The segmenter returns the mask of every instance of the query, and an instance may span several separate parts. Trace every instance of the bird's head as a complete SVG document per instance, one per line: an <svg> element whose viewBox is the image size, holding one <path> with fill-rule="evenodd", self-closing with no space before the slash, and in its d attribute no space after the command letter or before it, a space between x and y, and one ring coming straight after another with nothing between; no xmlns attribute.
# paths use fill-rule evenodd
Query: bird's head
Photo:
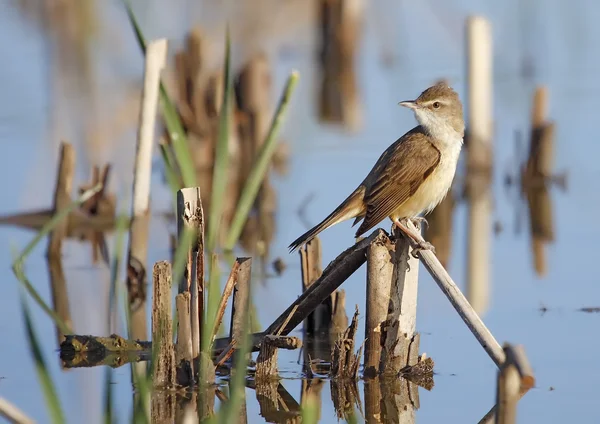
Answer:
<svg viewBox="0 0 600 424"><path fill-rule="evenodd" d="M457 93L443 81L422 92L416 100L405 101L398 103L402 106L412 109L419 124L434 137L445 139L450 134L454 133L462 139L465 129L462 104Z"/></svg>

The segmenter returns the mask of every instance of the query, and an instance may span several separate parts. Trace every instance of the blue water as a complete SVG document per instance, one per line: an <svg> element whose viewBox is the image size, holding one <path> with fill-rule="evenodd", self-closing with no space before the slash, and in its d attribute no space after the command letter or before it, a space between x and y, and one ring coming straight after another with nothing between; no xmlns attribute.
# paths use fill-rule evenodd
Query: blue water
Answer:
<svg viewBox="0 0 600 424"><path fill-rule="evenodd" d="M302 0L245 2L236 9L232 2L216 5L210 2L136 0L134 5L148 37L166 36L171 40L170 52L179 47L185 30L197 23L205 25L214 50L210 66L221 66L224 20L230 15L235 64L259 49L266 49L273 67L274 101L291 69L299 69L301 78L283 134L291 149L289 174L272 179L278 196L277 232L270 251L273 258L280 256L289 266L281 278L269 279L266 286L254 285L260 324L267 325L301 292L299 258L287 254L287 245L306 229L296 211L310 194L315 196L306 208L307 218L314 224L332 210L361 181L382 151L415 123L409 111L396 106L398 101L416 96L435 79L446 77L465 100L464 22L471 13L482 14L492 21L494 40L494 218L505 230L492 241L490 302L482 317L499 342L523 343L536 375L536 386L518 405L518 422L600 422L596 401L600 344L594 336L600 316L576 311L583 306L600 306L600 289L592 267L598 255L600 193L595 186L600 176L596 123L600 110L599 5L591 0L486 1L446 0L416 2L383 0L367 8L356 64L357 78L363 113L363 127L354 132L319 123L316 117L317 72L314 22L309 8ZM114 110L129 111L127 101L136 106L141 84L142 59L118 0L96 4L97 30L90 51L93 87L87 94L77 91L72 82L78 74L59 60L59 46L35 19L23 15L14 5L16 1L5 0L0 15L0 143L6 162L0 169L3 194L0 199L0 215L50 206L60 139L70 140L78 150L77 182L87 181L89 164L113 163L114 171L111 187L127 210L135 139L134 127L118 124ZM494 405L496 368L428 275L421 269L417 329L422 333L421 350L436 361L435 389L421 392L417 423L476 422ZM514 135L517 130L527 135L532 95L536 84L546 84L550 94L549 116L556 122L555 170L568 172L568 191L551 191L556 240L546 248L548 272L542 279L535 275L527 231L515 235L516 193L504 190L504 173L517 169ZM30 231L0 226L0 333L5 341L0 352L0 394L42 423L49 419L26 341L19 298L19 285L10 270L11 247L22 248L34 235ZM102 264L92 265L90 246L71 241L64 246L64 264L75 331L84 334L109 334L106 324L109 272ZM29 301L44 354L70 422L101 422L104 368L62 371L55 349L55 329L42 311ZM449 271L461 288L465 289L466 206L459 203L454 214L454 235ZM119 423L129 421L132 391L128 366L112 371ZM43 242L26 262L28 278L47 302L51 302ZM322 236L324 262L328 262L353 242L349 222L328 229ZM149 263L168 258L168 226L156 215L151 224ZM345 283L347 312L350 317L357 303L364 313L364 267ZM169 209L168 194L155 175L152 200L155 215ZM283 376L297 377L296 352L280 354L280 366ZM335 422L328 383L322 391L322 422ZM261 422L253 391L247 390L249 422ZM284 380L283 384L299 402L300 380ZM96 138L86 135L95 128Z"/></svg>

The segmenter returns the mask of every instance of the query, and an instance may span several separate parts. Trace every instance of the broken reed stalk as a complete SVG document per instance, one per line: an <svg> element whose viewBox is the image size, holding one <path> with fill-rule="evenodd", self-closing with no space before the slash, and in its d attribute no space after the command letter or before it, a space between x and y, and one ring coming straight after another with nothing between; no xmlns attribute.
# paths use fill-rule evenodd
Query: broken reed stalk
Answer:
<svg viewBox="0 0 600 424"><path fill-rule="evenodd" d="M300 339L296 337L284 336L266 335L262 342L256 362L256 372L255 376L256 380L279 379L277 365L278 353L277 349L293 350L302 347L302 343Z"/></svg>
<svg viewBox="0 0 600 424"><path fill-rule="evenodd" d="M204 296L204 279L198 268L203 268L203 260L201 264L200 262L204 255L203 248L204 243L203 239L204 219L200 191L199 187L182 188L177 193L177 226L179 243L189 242L188 246L182 246L183 251L187 258L185 271L179 284L179 293L190 292L190 311L192 343L192 352L194 359L200 354L200 328L203 314ZM193 234L191 238L183 237L185 233Z"/></svg>
<svg viewBox="0 0 600 424"><path fill-rule="evenodd" d="M247 415L244 384L247 366L247 359L250 355L247 349L248 343L246 340L247 333L250 326L248 322L249 318L250 299L252 262L252 258L236 258L239 265L232 301L232 314L230 328L230 335L231 343L240 346L235 363L231 370L231 385L232 395L235 400L234 403L239 409L237 422L242 423L247 423Z"/></svg>
<svg viewBox="0 0 600 424"><path fill-rule="evenodd" d="M60 152L58 171L54 195L52 212L54 216L60 211L66 208L71 202L71 194L73 187L73 183L75 168L75 151L71 144L66 142L62 142ZM61 255L62 240L66 237L68 226L68 217L57 224L51 231L47 248L46 256L50 259L60 259Z"/></svg>
<svg viewBox="0 0 600 424"><path fill-rule="evenodd" d="M404 366L416 364L418 357L419 337L416 331L416 323L418 280L418 260L412 256L410 245L404 236L397 236L395 242L387 239L372 243L367 252L367 292L366 296L367 310L365 328L365 352L364 373L365 377L374 377L379 373L387 375L397 375Z"/></svg>
<svg viewBox="0 0 600 424"><path fill-rule="evenodd" d="M128 303L131 310L131 335L133 339L147 340L145 301L146 297L146 266L149 219L149 205L152 153L159 91L160 75L166 63L167 43L165 38L148 43L145 60L144 81L141 103L134 170L132 214L132 219L129 231L129 240L127 274Z"/></svg>
<svg viewBox="0 0 600 424"><path fill-rule="evenodd" d="M175 356L172 335L171 277L171 264L167 261L162 261L154 264L153 273L153 296L152 319L152 339L153 357L156 362L154 366L153 375L153 383L154 387L174 387L176 380L176 371Z"/></svg>
<svg viewBox="0 0 600 424"><path fill-rule="evenodd" d="M520 387L518 395L518 401L535 385L535 378L522 346L515 346L505 343L504 350L507 358L498 374L497 383L497 391L503 369L514 366L516 366L520 380ZM504 402L498 402L498 391L497 393L497 402L479 422L479 424L491 424L496 423L497 418L501 420L505 418L497 417L500 408L505 408L500 414L506 416L506 405L500 405ZM506 386L506 382L502 382L502 386ZM508 398L504 395L502 395L503 399ZM509 387L503 389L505 394L507 393L505 389Z"/></svg>
<svg viewBox="0 0 600 424"><path fill-rule="evenodd" d="M336 341L339 335L345 331L348 325L348 321L345 310L345 293L342 289L334 292L321 303L303 322L303 337L304 347L302 351L303 357L303 367L309 377L315 373L326 373L329 366L322 366L329 363L332 343ZM304 292L318 280L322 273L321 243L319 238L315 237L299 249L302 279L302 292ZM311 368L313 362L317 362L316 369Z"/></svg>
<svg viewBox="0 0 600 424"><path fill-rule="evenodd" d="M301 264L302 286L302 292L306 291L322 274L321 243L319 238L315 237L299 249ZM328 304L324 302L316 308L313 312L309 314L307 318L304 322L304 331L309 334L313 334L321 329L328 328L331 319Z"/></svg>
<svg viewBox="0 0 600 424"><path fill-rule="evenodd" d="M469 136L467 151L467 193L468 201L467 284L467 296L477 313L483 313L488 307L489 297L491 225L491 217L492 205L490 187L493 158L492 135L492 108L493 88L492 73L492 34L490 22L481 16L474 16L467 19L468 85L468 126Z"/></svg>
<svg viewBox="0 0 600 424"><path fill-rule="evenodd" d="M252 351L258 351L262 338L266 335L287 335L297 326L344 282L352 274L366 262L366 252L369 245L378 238L387 237L383 230L378 229L369 236L347 249L328 265L319 279L310 287L276 319L264 332L252 335ZM225 362L238 347L233 339L221 352L216 362L218 366Z"/></svg>
<svg viewBox="0 0 600 424"><path fill-rule="evenodd" d="M495 419L495 424L514 424L516 421L516 406L518 401L524 393L534 386L535 382L535 378L524 350L522 346L515 346L505 343L504 348L506 359L498 371L496 405L497 409Z"/></svg>
<svg viewBox="0 0 600 424"><path fill-rule="evenodd" d="M359 314L357 305L351 323L344 333L340 335L333 345L331 355L331 367L330 374L333 379L346 379L357 380L360 366L360 362L363 346L361 346L356 354L354 353L355 337L358 326L358 318Z"/></svg>
<svg viewBox="0 0 600 424"><path fill-rule="evenodd" d="M239 258L235 260L239 264L233 293L232 306L232 313L230 327L230 336L231 342L241 345L244 335L245 322L249 317L249 299L251 275L252 258Z"/></svg>
<svg viewBox="0 0 600 424"><path fill-rule="evenodd" d="M382 343L383 349L379 366L379 370L383 375L396 376L404 367L417 364L420 338L416 330L417 302L419 261L411 255L412 249L409 242L403 235L395 239L395 248L391 257L393 266L393 274L387 298L389 302L386 323L381 325L386 327L381 329L383 338ZM420 229L416 230L420 235Z"/></svg>
<svg viewBox="0 0 600 424"><path fill-rule="evenodd" d="M394 270L394 266L391 258L393 254L389 239L381 238L373 242L367 249L366 307L365 334L364 373L365 377L375 377L378 373L382 350L383 327L387 318L389 305L392 300L390 296Z"/></svg>
<svg viewBox="0 0 600 424"><path fill-rule="evenodd" d="M176 295L176 306L178 322L176 352L177 374L177 384L187 386L194 384L194 375L193 360L192 341L190 311L190 299L191 297L189 291Z"/></svg>
<svg viewBox="0 0 600 424"><path fill-rule="evenodd" d="M503 350L499 344L452 279L448 273L438 260L434 253L429 250L421 250L419 256L421 261L439 287L463 320L467 326L490 357L499 368L504 361L505 357ZM417 231L415 226L409 221L407 226L414 231ZM423 237L419 237L420 241L424 241Z"/></svg>
<svg viewBox="0 0 600 424"><path fill-rule="evenodd" d="M515 366L507 365L506 364L498 371L497 392L497 404L499 407L496 414L495 424L516 424L516 405L519 399L519 393L520 379L518 371Z"/></svg>
<svg viewBox="0 0 600 424"><path fill-rule="evenodd" d="M226 309L227 303L232 294L234 290L235 284L238 278L239 269L240 269L241 260L238 258L234 263L227 281L223 290L223 293L221 297L213 327L211 332L210 345L212 346L218 332L220 326Z"/></svg>
<svg viewBox="0 0 600 424"><path fill-rule="evenodd" d="M202 291L198 286L198 282L195 270L198 262L194 260L195 256L197 259L197 252L187 256L192 263L191 266L187 268L190 272L191 276L190 278L191 282L190 291L191 296L190 301L190 313L192 337L193 355L195 359L200 353L201 345L201 308L201 300L199 295Z"/></svg>
<svg viewBox="0 0 600 424"><path fill-rule="evenodd" d="M354 352L355 340L358 324L358 304L350 325L343 333L339 335L331 350L330 385L331 398L338 418L351 422L351 419L354 415L354 406L356 405L362 416L362 407L360 403L357 386L358 375L364 342L355 354Z"/></svg>

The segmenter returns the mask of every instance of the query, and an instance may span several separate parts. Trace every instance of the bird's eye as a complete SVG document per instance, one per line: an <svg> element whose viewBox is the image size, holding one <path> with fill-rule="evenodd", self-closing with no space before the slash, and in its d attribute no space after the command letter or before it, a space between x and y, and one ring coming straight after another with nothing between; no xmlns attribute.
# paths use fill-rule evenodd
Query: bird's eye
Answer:
<svg viewBox="0 0 600 424"><path fill-rule="evenodd" d="M439 109L441 105L440 106L440 102L434 102L432 106L433 106L434 109Z"/></svg>

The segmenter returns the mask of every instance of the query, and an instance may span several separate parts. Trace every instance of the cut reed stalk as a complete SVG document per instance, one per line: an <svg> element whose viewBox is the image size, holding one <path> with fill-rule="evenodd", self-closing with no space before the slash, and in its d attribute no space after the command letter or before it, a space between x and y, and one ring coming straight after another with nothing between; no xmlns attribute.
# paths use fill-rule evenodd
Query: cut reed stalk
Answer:
<svg viewBox="0 0 600 424"><path fill-rule="evenodd" d="M165 261L155 263L153 270L153 296L152 319L152 336L153 360L155 357L156 362L154 366L153 385L156 388L167 387L174 387L175 383L176 371L175 357L172 336L171 277L171 267L170 263Z"/></svg>
<svg viewBox="0 0 600 424"><path fill-rule="evenodd" d="M508 343L504 345L504 352L507 358L498 371L496 403L497 409L495 417L495 424L514 424L516 421L516 407L519 400L525 392L529 390L535 384L535 379L524 350L522 346L513 346Z"/></svg>
<svg viewBox="0 0 600 424"><path fill-rule="evenodd" d="M169 139L173 148L174 154L177 161L178 168L181 173L182 179L185 186L190 187L195 186L195 173L189 150L186 134L181 123L178 112L166 91L164 85L160 82L159 92L163 118L169 134ZM128 0L123 0L128 16L136 37L139 47L147 55L147 48L146 41Z"/></svg>
<svg viewBox="0 0 600 424"><path fill-rule="evenodd" d="M127 284L130 313L131 336L135 339L147 340L146 305L146 267L150 209L149 206L152 159L152 148L154 140L154 130L157 110L160 75L166 63L167 43L165 39L159 39L148 44L146 51L144 74L144 83L142 92L134 169L132 214L132 220L129 232L129 243L127 264Z"/></svg>
<svg viewBox="0 0 600 424"><path fill-rule="evenodd" d="M179 246L178 247L179 253L187 258L185 271L179 284L179 293L189 291L191 295L191 308L190 312L191 324L193 358L197 357L200 351L200 329L204 298L204 279L198 280L198 262L204 254L202 249L203 245L204 218L199 187L181 189L177 193L177 222ZM185 233L190 233L191 237L184 237Z"/></svg>
<svg viewBox="0 0 600 424"><path fill-rule="evenodd" d="M493 97L492 62L492 34L490 22L479 15L467 19L467 52L468 70L467 74L468 90L468 121L467 125L469 133L467 152L467 191L468 203L467 280L467 296L476 312L482 314L487 310L489 301L490 269L491 219L492 203L490 189L493 159L492 101Z"/></svg>
<svg viewBox="0 0 600 424"><path fill-rule="evenodd" d="M251 295L251 261L250 258L242 262L238 274L238 284L247 293L238 296L238 300L235 306L238 312L233 314L231 330L231 338L235 337L232 342L239 345L239 349L237 352L230 382L230 391L231 395L230 400L227 404L222 418L224 422L231 422L236 421L245 423L247 419L245 393L245 377L247 373L247 362L251 344L248 335L248 330L250 327L248 319L241 319L242 316L248 317ZM244 271L242 273L242 265L247 264Z"/></svg>

